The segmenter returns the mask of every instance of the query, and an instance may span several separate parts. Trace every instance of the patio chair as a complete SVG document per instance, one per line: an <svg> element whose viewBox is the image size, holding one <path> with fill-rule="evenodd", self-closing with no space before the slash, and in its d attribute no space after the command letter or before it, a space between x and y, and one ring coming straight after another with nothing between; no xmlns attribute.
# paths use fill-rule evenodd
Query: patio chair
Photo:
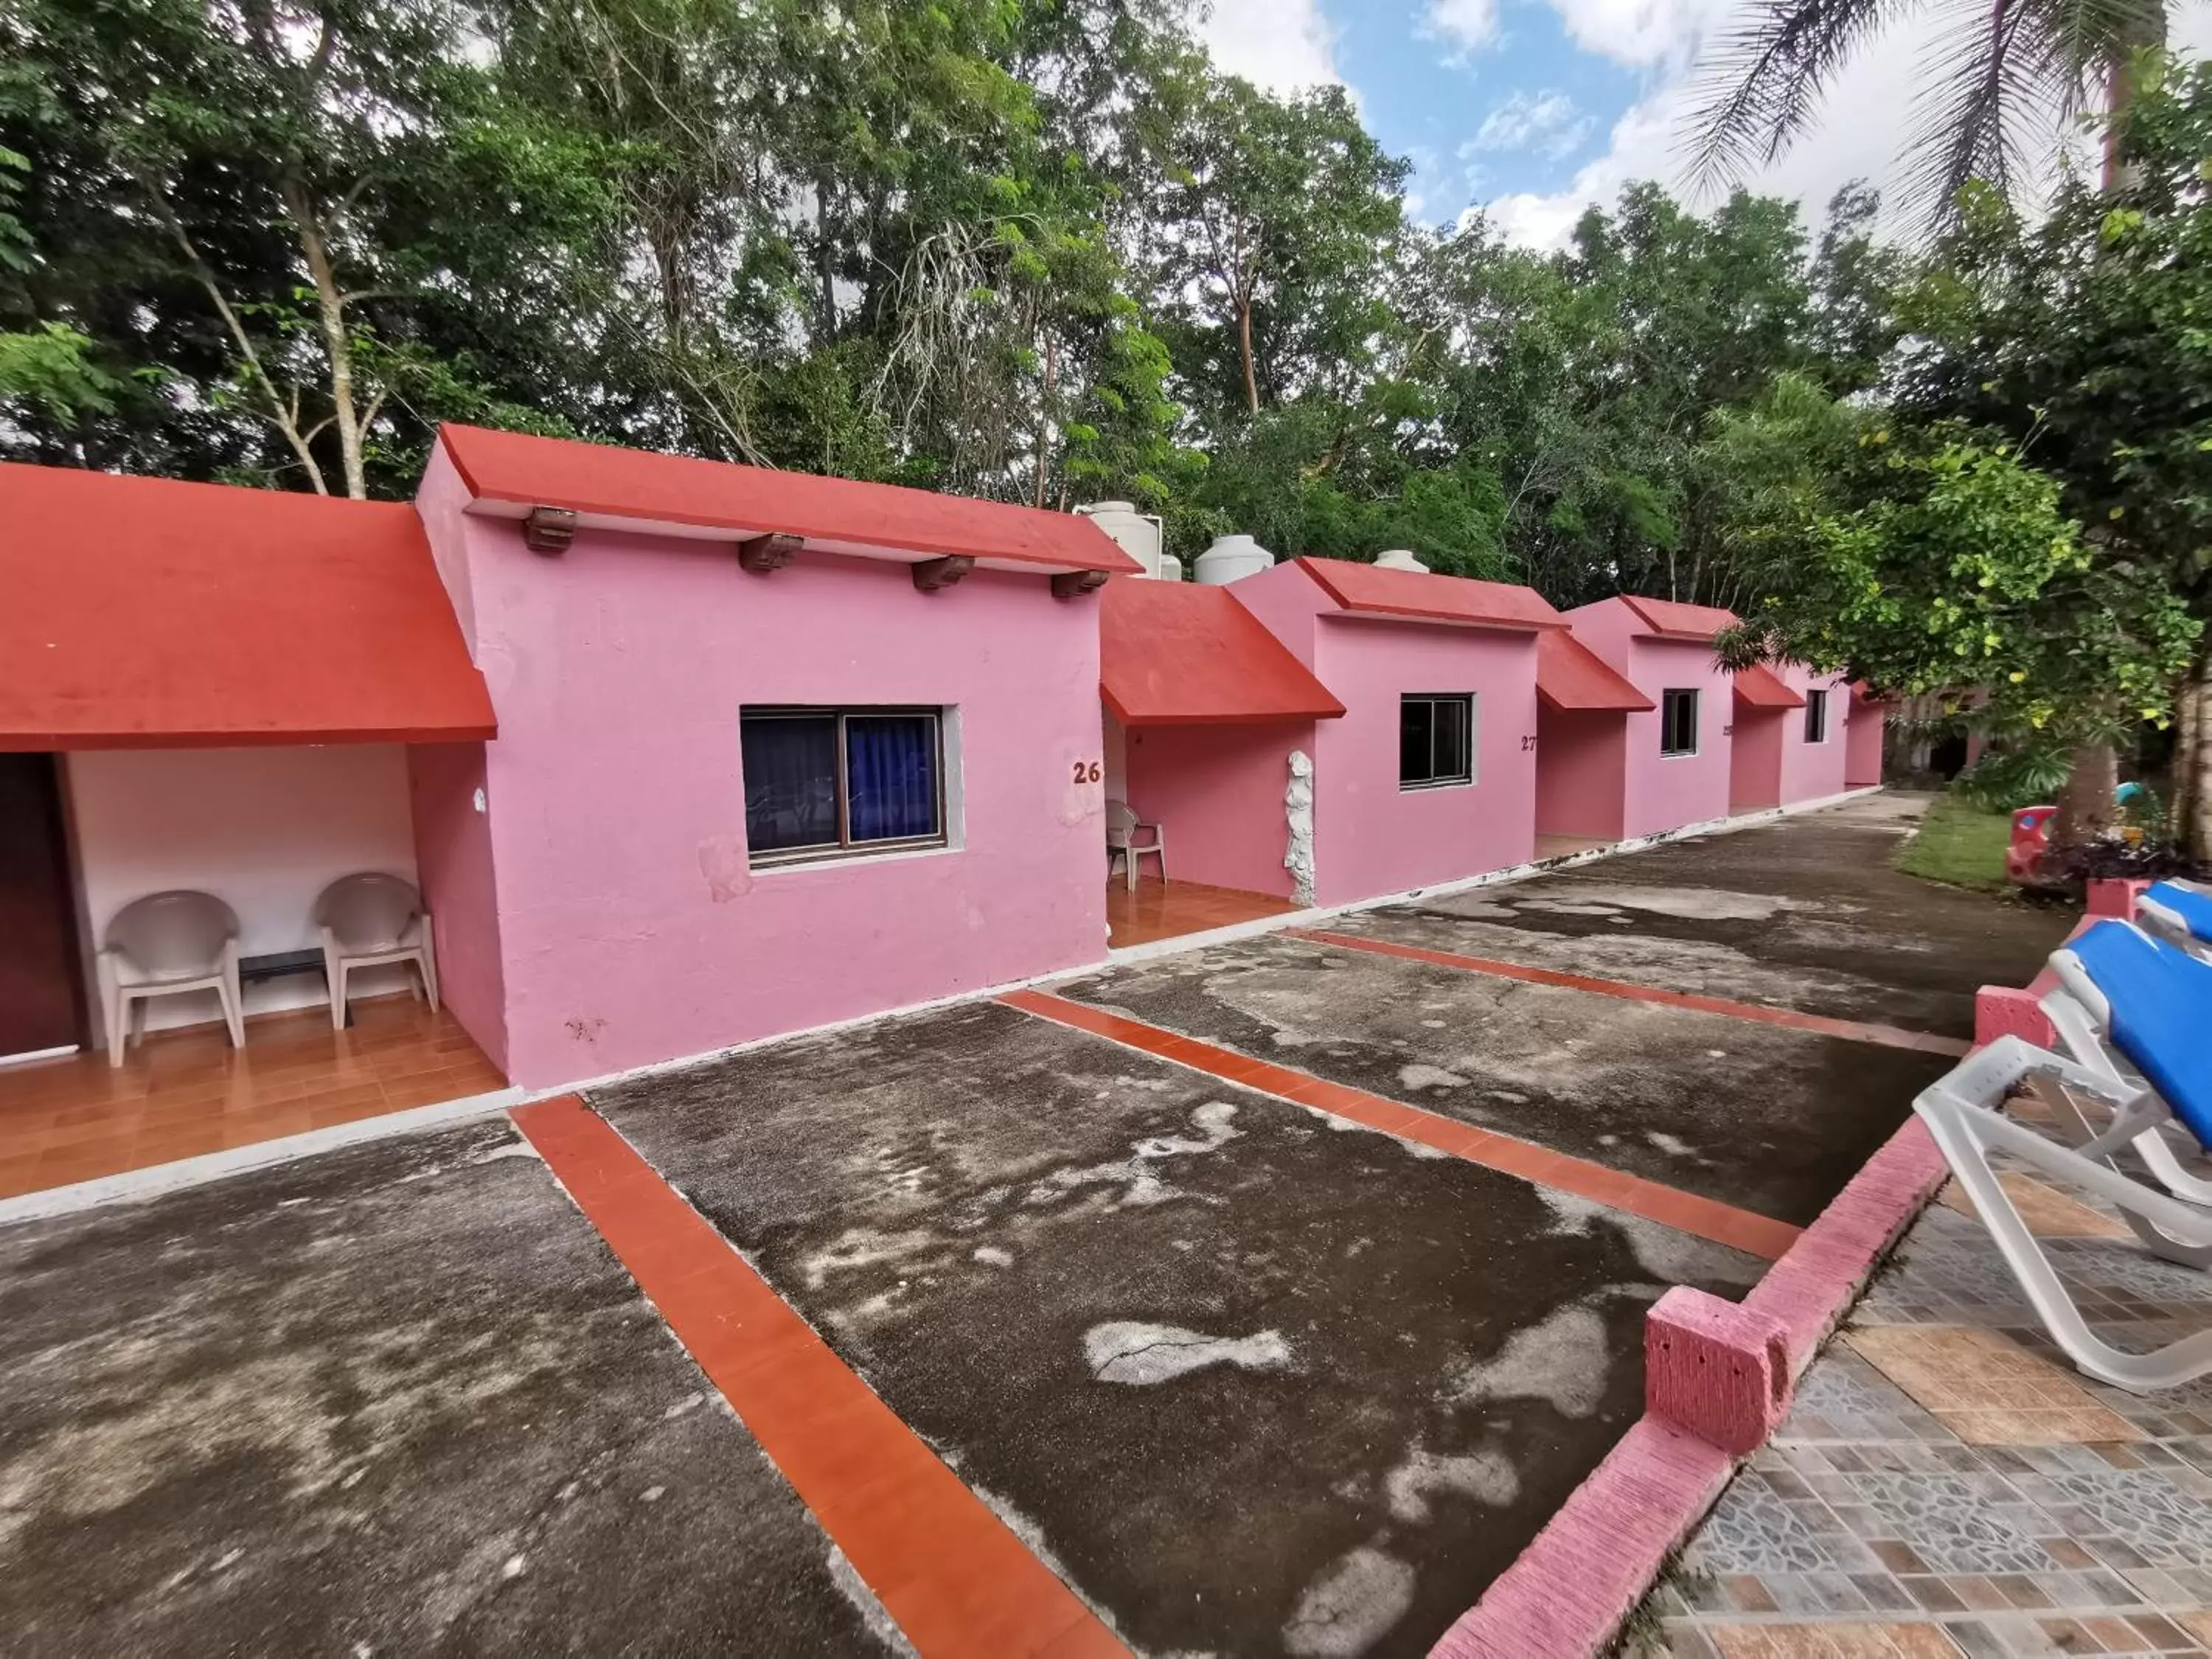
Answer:
<svg viewBox="0 0 2212 1659"><path fill-rule="evenodd" d="M2106 920L2090 927L2049 959L2059 985L2040 1002L2064 1056L2100 1080L2104 1095L2130 1103L2101 1131L2091 1125L2073 1100L2057 1099L2060 1127L2084 1152L2129 1146L2156 1180L2174 1197L2192 1205L2212 1206L2212 1182L2185 1170L2166 1136L2169 1125L2185 1127L2203 1146L2212 1143L2212 1069L2189 1070L2189 1049L2212 1010L2212 964L2198 961L2124 922ZM2171 1015L2170 1055L2145 1037L2142 1023L2170 998L2189 1013ZM2197 1091L2193 1114L2171 1091L2193 1086Z"/></svg>
<svg viewBox="0 0 2212 1659"><path fill-rule="evenodd" d="M354 969L391 963L412 963L420 976L422 992L433 1012L439 1007L432 921L415 886L400 878L380 872L363 872L343 877L328 885L316 901L313 917L319 930L334 1029L343 1029L348 1018L347 977Z"/></svg>
<svg viewBox="0 0 2212 1659"><path fill-rule="evenodd" d="M2201 1331L2147 1354L2130 1354L2094 1334L2070 1293L1999 1180L1990 1156L1995 1149L2111 1200L2127 1218L2183 1246L2212 1247L2212 1209L2189 1204L2117 1170L2089 1149L2063 1146L1996 1109L2006 1097L2031 1079L2050 1078L2063 1089L2096 1093L2109 1087L2108 1079L2009 1035L1976 1052L1916 1098L1916 1108L2035 1311L2058 1346L2086 1375L2138 1394L2180 1385L2212 1373L2212 1331ZM2190 1073L2193 1110L2212 1090L2212 1066L2185 1048L2172 1049L2172 1019L2197 1017L2182 1003L2161 999L2141 1011L2146 1040L2159 1054L2176 1053Z"/></svg>
<svg viewBox="0 0 2212 1659"><path fill-rule="evenodd" d="M216 996L234 1047L243 1047L242 1000L239 978L239 919L222 900L204 892L176 889L142 896L124 906L107 923L97 963L110 1064L121 1066L131 1027L142 1030L145 1003L157 996L212 991Z"/></svg>
<svg viewBox="0 0 2212 1659"><path fill-rule="evenodd" d="M1125 869L1127 890L1133 891L1138 884L1138 866L1142 857L1150 854L1158 859L1162 883L1167 882L1164 830L1160 824L1140 820L1136 811L1125 802L1110 800L1106 803L1109 878L1117 859ZM1149 831L1149 839L1137 838Z"/></svg>
<svg viewBox="0 0 2212 1659"><path fill-rule="evenodd" d="M2191 881L2168 879L2154 884L2137 899L2136 921L2146 932L2201 959L2212 961L2212 889Z"/></svg>

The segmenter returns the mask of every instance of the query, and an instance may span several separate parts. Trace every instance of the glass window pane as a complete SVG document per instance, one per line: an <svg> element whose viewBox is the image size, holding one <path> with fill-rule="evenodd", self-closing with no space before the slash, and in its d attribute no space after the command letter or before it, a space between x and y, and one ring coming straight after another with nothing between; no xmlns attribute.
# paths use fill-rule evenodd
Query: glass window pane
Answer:
<svg viewBox="0 0 2212 1659"><path fill-rule="evenodd" d="M1430 699L1402 696L1401 701L1400 772L1401 783L1425 782L1431 777L1435 706Z"/></svg>
<svg viewBox="0 0 2212 1659"><path fill-rule="evenodd" d="M834 715L793 716L746 714L741 718L741 749L749 848L752 854L839 844L836 794L836 738Z"/></svg>
<svg viewBox="0 0 2212 1659"><path fill-rule="evenodd" d="M853 715L846 720L849 835L853 842L932 837L939 834L937 720L929 715Z"/></svg>
<svg viewBox="0 0 2212 1659"><path fill-rule="evenodd" d="M1440 780L1462 780L1468 776L1468 702L1462 698L1440 699L1437 706L1437 736L1434 775Z"/></svg>

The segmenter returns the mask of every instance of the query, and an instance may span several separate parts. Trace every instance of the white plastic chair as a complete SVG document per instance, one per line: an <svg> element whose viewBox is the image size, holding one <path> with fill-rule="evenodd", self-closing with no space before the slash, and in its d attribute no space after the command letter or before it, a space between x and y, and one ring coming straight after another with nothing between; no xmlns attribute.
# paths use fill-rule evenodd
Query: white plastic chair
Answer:
<svg viewBox="0 0 2212 1659"><path fill-rule="evenodd" d="M313 917L319 930L334 1029L343 1029L348 1018L347 979L352 969L411 961L420 975L422 993L434 1012L439 1006L432 921L414 885L398 877L380 872L363 872L343 877L328 885L316 901Z"/></svg>
<svg viewBox="0 0 2212 1659"><path fill-rule="evenodd" d="M228 903L205 892L178 889L143 896L125 906L107 923L97 963L111 1065L122 1066L130 1027L143 1028L144 1002L159 996L212 991L217 996L234 1047L243 1047L242 1000L239 979L239 920Z"/></svg>
<svg viewBox="0 0 2212 1659"><path fill-rule="evenodd" d="M1158 858L1162 883L1167 882L1164 830L1158 823L1141 821L1134 810L1123 801L1109 800L1106 803L1107 843L1109 857L1109 878L1117 859L1125 869L1127 890L1133 891L1138 884L1138 866L1142 857L1148 854ZM1136 837L1149 830L1150 839L1139 841Z"/></svg>

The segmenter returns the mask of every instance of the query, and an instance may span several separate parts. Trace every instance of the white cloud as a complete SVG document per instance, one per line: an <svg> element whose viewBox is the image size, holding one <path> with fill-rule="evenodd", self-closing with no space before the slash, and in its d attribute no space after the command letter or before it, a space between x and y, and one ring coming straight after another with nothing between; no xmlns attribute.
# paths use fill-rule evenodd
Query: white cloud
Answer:
<svg viewBox="0 0 2212 1659"><path fill-rule="evenodd" d="M1678 63L1690 54L1711 26L1735 9L1732 0L1550 0L1571 38L1584 50L1633 66L1643 67Z"/></svg>
<svg viewBox="0 0 2212 1659"><path fill-rule="evenodd" d="M1552 193L1524 192L1496 198L1482 210L1507 239L1534 246L1559 246L1589 204L1611 204L1626 183L1651 178L1687 195L1681 119L1696 105L1695 63L1699 39L1735 5L1697 17L1700 0L1553 0L1581 40L1577 14L1587 23L1614 12L1613 54L1626 59L1631 51L1654 52L1665 66L1652 90L1619 118L1605 152L1580 167L1565 188ZM1950 20L1924 12L1881 34L1864 46L1824 98L1820 122L1776 162L1744 180L1750 189L1799 200L1814 221L1838 188L1856 178L1885 188L1889 227L1904 230L1900 156L1921 115L1914 96L1925 84L1923 68ZM2185 5L2173 20L2172 41L2179 49L2201 52L2212 45L2212 6ZM2041 146L2049 161L2034 163L2040 172L2055 163L2059 136L2053 132Z"/></svg>
<svg viewBox="0 0 2212 1659"><path fill-rule="evenodd" d="M1238 76L1270 92L1284 94L1316 86L1342 83L1334 59L1334 33L1316 0L1217 0L1198 27L1198 34L1218 67L1225 73Z"/></svg>
<svg viewBox="0 0 2212 1659"><path fill-rule="evenodd" d="M1495 42L1499 35L1498 0L1429 0L1419 30L1422 35L1445 42L1455 48L1457 58Z"/></svg>
<svg viewBox="0 0 2212 1659"><path fill-rule="evenodd" d="M1594 124L1589 117L1581 114L1571 98L1554 89L1533 94L1519 90L1492 107L1473 139L1461 149L1462 159L1477 151L1529 151L1549 159L1562 160L1580 147Z"/></svg>

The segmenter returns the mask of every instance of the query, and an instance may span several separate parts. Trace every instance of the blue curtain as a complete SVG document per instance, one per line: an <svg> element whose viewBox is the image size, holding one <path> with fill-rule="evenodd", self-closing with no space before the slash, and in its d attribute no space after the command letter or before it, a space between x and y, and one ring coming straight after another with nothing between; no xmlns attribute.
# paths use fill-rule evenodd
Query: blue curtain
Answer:
<svg viewBox="0 0 2212 1659"><path fill-rule="evenodd" d="M836 722L834 715L748 715L741 719L741 745L748 845L754 854L839 845L836 793Z"/></svg>
<svg viewBox="0 0 2212 1659"><path fill-rule="evenodd" d="M851 715L846 720L849 835L853 843L933 836L939 833L937 722L933 717L911 715Z"/></svg>

